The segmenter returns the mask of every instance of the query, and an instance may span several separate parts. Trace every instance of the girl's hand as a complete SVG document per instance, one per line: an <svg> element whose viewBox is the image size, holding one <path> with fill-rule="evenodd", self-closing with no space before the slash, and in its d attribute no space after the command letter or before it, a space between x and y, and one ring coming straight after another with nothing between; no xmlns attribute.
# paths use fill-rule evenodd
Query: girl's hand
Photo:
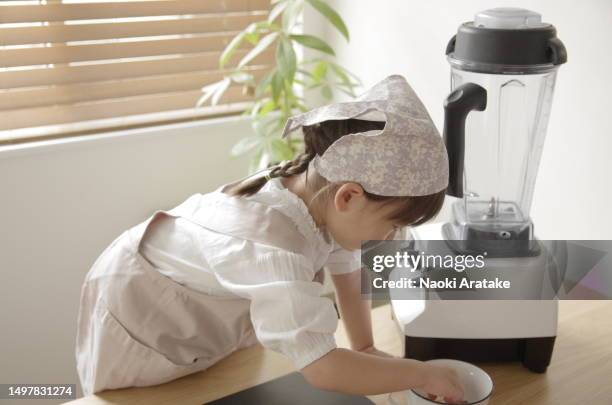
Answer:
<svg viewBox="0 0 612 405"><path fill-rule="evenodd" d="M425 370L425 382L419 389L426 392L428 395L429 399L438 400L442 400L447 403L452 404L461 404L467 402L463 400L464 392L459 380L457 372L451 368L424 363L426 365Z"/></svg>
<svg viewBox="0 0 612 405"><path fill-rule="evenodd" d="M383 351L377 349L373 346L369 346L369 347L359 350L359 352L371 354L376 355L382 357L393 358L397 357Z"/></svg>

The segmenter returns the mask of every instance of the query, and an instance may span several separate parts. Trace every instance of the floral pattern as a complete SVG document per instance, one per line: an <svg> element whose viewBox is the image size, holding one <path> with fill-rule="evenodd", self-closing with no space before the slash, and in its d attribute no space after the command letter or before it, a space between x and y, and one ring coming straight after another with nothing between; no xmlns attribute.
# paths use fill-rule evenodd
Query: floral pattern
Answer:
<svg viewBox="0 0 612 405"><path fill-rule="evenodd" d="M332 144L322 156L316 156L311 163L318 173L330 181L352 181L360 183L365 190L374 194L388 196L420 196L435 193L445 189L448 184L448 156L443 142L425 107L402 75L390 75L353 101L329 104L294 116L287 120L282 135L284 137L302 126L333 119L357 118L375 120L383 120L387 123L383 129L345 135Z"/></svg>

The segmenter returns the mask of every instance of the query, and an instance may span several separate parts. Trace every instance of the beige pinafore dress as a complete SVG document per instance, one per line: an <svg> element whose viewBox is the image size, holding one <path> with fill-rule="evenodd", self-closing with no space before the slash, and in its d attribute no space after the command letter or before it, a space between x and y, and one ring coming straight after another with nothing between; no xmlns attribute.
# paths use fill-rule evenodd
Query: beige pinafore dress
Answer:
<svg viewBox="0 0 612 405"><path fill-rule="evenodd" d="M84 394L88 395L107 389L156 385L205 369L234 351L258 343L249 316L249 300L235 296L212 296L188 288L159 273L139 251L141 240L151 225L161 216L182 217L210 230L284 248L296 246L298 235L272 233L268 229L278 229L278 222L287 222L287 218L279 211L256 201L222 194L221 187L211 193L193 195L170 211L158 210L145 221L125 231L110 244L97 259L87 274L81 290L75 353L77 370ZM319 270L316 279L320 281L323 272Z"/></svg>

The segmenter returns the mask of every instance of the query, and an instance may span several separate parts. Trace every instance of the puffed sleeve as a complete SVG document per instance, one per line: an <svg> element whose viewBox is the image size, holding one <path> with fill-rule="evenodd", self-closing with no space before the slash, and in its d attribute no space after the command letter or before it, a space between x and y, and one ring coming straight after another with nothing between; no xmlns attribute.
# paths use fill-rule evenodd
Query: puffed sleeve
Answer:
<svg viewBox="0 0 612 405"><path fill-rule="evenodd" d="M361 266L361 249L350 251L343 248L334 241L334 248L330 253L324 266L332 275L337 274L342 274L360 270Z"/></svg>
<svg viewBox="0 0 612 405"><path fill-rule="evenodd" d="M229 259L214 264L215 273L220 284L237 295L250 300L250 316L257 337L264 347L284 354L292 360L297 369L301 369L337 347L334 336L338 321L337 315L331 299L321 296L323 287L320 283L313 281L314 271L312 264L303 255L280 249L262 246L250 241L244 241L244 246L240 249L243 259L238 261Z"/></svg>

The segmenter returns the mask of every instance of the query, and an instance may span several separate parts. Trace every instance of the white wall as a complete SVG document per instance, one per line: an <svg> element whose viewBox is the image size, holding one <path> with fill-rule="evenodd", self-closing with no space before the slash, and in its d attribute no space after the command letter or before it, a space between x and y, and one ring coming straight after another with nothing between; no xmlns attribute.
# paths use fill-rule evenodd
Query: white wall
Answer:
<svg viewBox="0 0 612 405"><path fill-rule="evenodd" d="M538 236L543 239L603 239L612 237L612 212L609 208L612 191L610 176L612 172L612 121L610 117L610 97L612 93L610 39L612 35L612 2L608 0L591 0L579 2L568 0L536 0L514 1L471 0L454 1L450 0L406 1L395 0L361 1L345 1L333 0L329 2L342 15L352 35L349 45L333 28L327 28L325 35L336 51L340 63L362 78L366 88L388 75L397 73L405 76L422 99L440 130L443 126L443 111L442 102L449 90L449 67L444 54L448 40L454 35L459 24L473 19L474 13L489 8L507 6L527 8L542 13L544 21L553 23L568 51L568 63L560 67L549 126L532 208L532 215Z"/></svg>
<svg viewBox="0 0 612 405"><path fill-rule="evenodd" d="M4 148L0 150L0 321L0 383L77 383L74 355L75 330L80 287L86 273L95 259L112 240L126 229L144 220L157 209L172 208L193 193L210 191L224 182L244 176L248 170L245 159L229 160L229 148L241 137L251 133L249 122L242 118L224 118L84 137L43 143L26 148Z"/></svg>

